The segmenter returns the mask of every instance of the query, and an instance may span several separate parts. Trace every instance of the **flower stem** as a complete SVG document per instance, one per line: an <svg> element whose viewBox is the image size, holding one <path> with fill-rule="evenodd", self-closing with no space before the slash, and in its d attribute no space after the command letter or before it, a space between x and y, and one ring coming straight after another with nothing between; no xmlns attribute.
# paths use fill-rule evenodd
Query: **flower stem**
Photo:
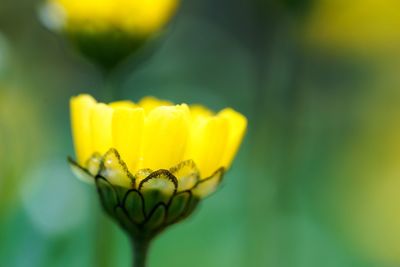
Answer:
<svg viewBox="0 0 400 267"><path fill-rule="evenodd" d="M103 84L101 88L101 97L107 102L116 101L120 96L118 91L119 89L119 84L115 76L114 70L104 70L100 73L102 74Z"/></svg>
<svg viewBox="0 0 400 267"><path fill-rule="evenodd" d="M151 241L145 240L132 240L133 254L133 267L146 267L147 265L147 258L150 242Z"/></svg>

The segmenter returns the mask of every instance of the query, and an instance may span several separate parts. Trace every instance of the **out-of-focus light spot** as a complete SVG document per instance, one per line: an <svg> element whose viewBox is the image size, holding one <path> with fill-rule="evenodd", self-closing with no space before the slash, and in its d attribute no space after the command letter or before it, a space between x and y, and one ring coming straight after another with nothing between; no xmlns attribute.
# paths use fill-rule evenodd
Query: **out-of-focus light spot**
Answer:
<svg viewBox="0 0 400 267"><path fill-rule="evenodd" d="M34 225L45 234L50 235L57 235L64 234L82 224L88 219L89 205L87 195L81 183L74 178L64 160L52 160L43 162L27 173L24 181L26 181L21 190L21 195L24 207Z"/></svg>
<svg viewBox="0 0 400 267"><path fill-rule="evenodd" d="M26 93L25 88L17 86L9 85L6 81L3 85L1 81L1 72L0 75L0 185L0 218L5 212L12 211L17 205L18 191L23 181L25 171L30 168L34 162L38 162L52 147L50 146L51 138L48 138L50 130L48 131L36 98Z"/></svg>
<svg viewBox="0 0 400 267"><path fill-rule="evenodd" d="M364 106L369 107L362 114L362 120L354 125L354 138L337 156L337 161L332 165L335 169L333 173L334 180L326 188L322 195L330 196L330 204L334 208L329 210L337 228L337 235L345 238L354 251L367 260L378 263L378 266L398 266L400 261L400 127L398 120L400 113L399 104L400 96L397 90L393 92L389 89L381 88L380 94L372 94L373 98Z"/></svg>
<svg viewBox="0 0 400 267"><path fill-rule="evenodd" d="M398 13L400 6L400 2L396 0L354 0L350 1L344 0L320 0L315 2L314 7L311 11L306 24L306 37L311 44L322 47L342 51L342 50L367 54L371 53L378 54L385 53L391 55L399 50L400 38L400 34L399 30L400 20Z"/></svg>
<svg viewBox="0 0 400 267"><path fill-rule="evenodd" d="M44 26L51 30L58 31L62 30L63 25L65 24L66 16L65 12L60 6L53 3L49 3L48 5L45 5L40 8L38 12L39 12L39 18L41 22L42 22Z"/></svg>

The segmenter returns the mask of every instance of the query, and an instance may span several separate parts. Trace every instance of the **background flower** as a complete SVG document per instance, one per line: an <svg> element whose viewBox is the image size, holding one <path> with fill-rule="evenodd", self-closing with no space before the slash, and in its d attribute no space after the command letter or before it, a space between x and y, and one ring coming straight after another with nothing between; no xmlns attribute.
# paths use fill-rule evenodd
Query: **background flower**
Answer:
<svg viewBox="0 0 400 267"><path fill-rule="evenodd" d="M49 0L48 3L49 12L55 12L52 14L48 14L50 21L57 30L74 32L79 31L86 31L91 32L116 30L125 32L134 35L149 35L161 29L167 22L173 14L178 5L178 0L115 0L117 1L103 0L98 1L92 0L85 0L81 1L75 0Z"/></svg>
<svg viewBox="0 0 400 267"><path fill-rule="evenodd" d="M166 25L175 13L180 1L178 0L65 0L48 0L41 10L41 17L44 24L49 28L60 33L66 34L78 49L82 53L91 60L98 64L103 68L107 69L112 68L132 54L140 49L150 39L154 39Z"/></svg>
<svg viewBox="0 0 400 267"><path fill-rule="evenodd" d="M350 1L342 0L335 1L325 0L318 0L310 11L310 15L307 19L307 35L310 41L317 43L323 46L335 49L350 49L355 53L370 53L374 51L382 53L389 52L394 52L400 43L400 34L398 30L400 23L400 19L397 15L396 9L400 8L400 3L395 0L384 0L380 1L370 0L354 0Z"/></svg>

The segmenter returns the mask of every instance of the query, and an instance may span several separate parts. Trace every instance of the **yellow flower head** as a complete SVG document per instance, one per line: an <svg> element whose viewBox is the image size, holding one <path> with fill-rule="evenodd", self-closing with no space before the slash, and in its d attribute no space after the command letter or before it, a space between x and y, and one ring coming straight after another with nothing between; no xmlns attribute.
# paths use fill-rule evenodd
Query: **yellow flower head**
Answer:
<svg viewBox="0 0 400 267"><path fill-rule="evenodd" d="M63 29L69 31L86 31L90 32L97 31L106 31L115 30L138 35L147 35L159 30L165 25L176 10L179 0L48 0L48 4L46 10L46 15L53 27Z"/></svg>
<svg viewBox="0 0 400 267"><path fill-rule="evenodd" d="M397 14L400 7L400 1L396 0L320 0L315 2L314 6L306 26L306 36L310 42L325 47L339 49L348 49L359 52L382 52L387 51L391 52L399 46L400 42L400 34L399 30L400 24L400 16Z"/></svg>
<svg viewBox="0 0 400 267"><path fill-rule="evenodd" d="M67 37L78 51L93 63L107 71L111 70L129 57L136 54L141 51L145 44L159 36L161 31L176 11L180 0L48 0L41 10L40 16L43 23L48 28Z"/></svg>
<svg viewBox="0 0 400 267"><path fill-rule="evenodd" d="M80 95L71 99L71 109L72 129L78 163L70 159L71 168L78 177L95 181L101 202L105 211L130 235L133 242L139 244L144 240L149 241L169 226L183 220L192 214L201 200L215 191L222 180L225 169L229 168L242 140L246 127L247 121L245 117L232 109L227 108L216 114L201 106L175 105L168 101L162 101L148 96L137 103L129 101L121 101L108 104L99 103L89 95Z"/></svg>
<svg viewBox="0 0 400 267"><path fill-rule="evenodd" d="M78 164L83 168L94 174L98 171L99 163L107 157L120 157L130 174L119 177L115 176L109 179L112 183L129 188L132 176L137 181L143 180L148 172L162 169L169 170L174 169L178 180L185 170L181 168L175 169L178 165L183 166L194 165L199 173L199 179L208 178L221 168L225 169L229 168L240 145L246 128L247 120L243 115L229 108L223 110L215 114L206 108L201 106L175 105L170 102L147 97L136 103L128 101L113 102L109 104L99 103L89 95L80 95L71 99L71 108L72 130ZM105 160L105 164L112 163Z"/></svg>

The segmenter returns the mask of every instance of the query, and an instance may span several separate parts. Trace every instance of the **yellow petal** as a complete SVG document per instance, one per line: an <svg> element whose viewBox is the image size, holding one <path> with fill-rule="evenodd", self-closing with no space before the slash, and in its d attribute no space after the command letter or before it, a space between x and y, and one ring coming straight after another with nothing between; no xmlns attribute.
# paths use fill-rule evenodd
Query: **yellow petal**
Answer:
<svg viewBox="0 0 400 267"><path fill-rule="evenodd" d="M188 136L189 126L189 111L187 105L180 105L176 106L161 106L156 108L149 113L146 119L144 137L144 144L142 154L143 160L142 167L155 170L160 169L168 169L182 161Z"/></svg>
<svg viewBox="0 0 400 267"><path fill-rule="evenodd" d="M195 119L199 117L208 117L213 116L213 112L205 107L201 105L191 105L190 107L190 111L192 119Z"/></svg>
<svg viewBox="0 0 400 267"><path fill-rule="evenodd" d="M109 106L115 109L116 108L122 107L129 108L137 108L137 105L133 102L128 100L125 100L121 101L116 101L109 104Z"/></svg>
<svg viewBox="0 0 400 267"><path fill-rule="evenodd" d="M93 143L92 144L92 153L99 153L102 155L108 151L112 146L112 119L113 109L105 104L101 103L97 103L93 108L91 114L91 119L92 139Z"/></svg>
<svg viewBox="0 0 400 267"><path fill-rule="evenodd" d="M179 1L177 0L157 0L135 1L128 0L127 3L132 3L130 9L120 8L119 13L123 19L121 23L126 29L130 29L135 28L138 32L143 34L152 32L156 31L166 24L170 18L174 13L178 5ZM131 15L132 10L135 10L135 16Z"/></svg>
<svg viewBox="0 0 400 267"><path fill-rule="evenodd" d="M190 139L188 145L185 156L185 159L192 159L198 167L202 178L210 177L221 165L221 161L226 147L229 124L227 119L221 116L216 116L214 117L199 117L192 123Z"/></svg>
<svg viewBox="0 0 400 267"><path fill-rule="evenodd" d="M166 106L173 106L173 103L169 101L164 100L160 100L154 97L148 96L150 97L145 97L140 100L138 104L140 107L144 108L144 109L146 113L147 114L157 107Z"/></svg>
<svg viewBox="0 0 400 267"><path fill-rule="evenodd" d="M225 168L229 168L239 148L245 133L247 126L247 121L246 117L230 108L226 108L219 113L219 116L226 118L229 122L229 131L227 139L227 144L224 155L221 162L221 166L224 166Z"/></svg>
<svg viewBox="0 0 400 267"><path fill-rule="evenodd" d="M91 157L92 151L91 133L90 122L91 110L96 104L96 100L88 95L79 95L79 96L71 98L70 104L71 110L71 122L72 132L75 148L78 163L83 166L87 160Z"/></svg>
<svg viewBox="0 0 400 267"><path fill-rule="evenodd" d="M86 29L97 30L104 30L108 29L115 30L124 31L138 35L143 35L150 34L158 30L164 26L175 12L179 4L179 0L106 0L48 0L48 2L56 6L62 11L61 15L64 15L67 24L66 27L78 30Z"/></svg>
<svg viewBox="0 0 400 267"><path fill-rule="evenodd" d="M121 156L122 160L127 164L129 170L134 174L137 169L140 157L140 151L143 133L144 123L144 110L140 108L118 107L114 109L112 124L112 134L113 142L114 146L117 150Z"/></svg>

